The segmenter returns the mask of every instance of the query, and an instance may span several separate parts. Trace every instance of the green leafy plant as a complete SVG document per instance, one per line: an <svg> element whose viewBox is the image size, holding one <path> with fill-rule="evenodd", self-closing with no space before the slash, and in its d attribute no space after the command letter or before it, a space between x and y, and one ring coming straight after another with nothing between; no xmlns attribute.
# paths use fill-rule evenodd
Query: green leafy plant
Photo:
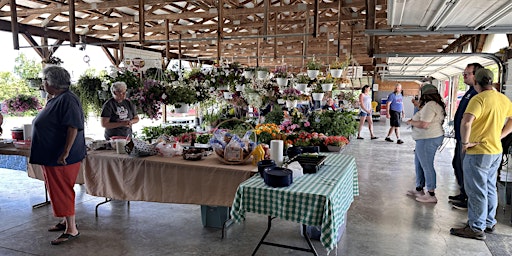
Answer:
<svg viewBox="0 0 512 256"><path fill-rule="evenodd" d="M296 82L302 84L308 84L310 82L310 78L308 76L301 74L302 75L298 75L296 79Z"/></svg>
<svg viewBox="0 0 512 256"><path fill-rule="evenodd" d="M321 84L329 84L334 83L334 78L333 78L329 76L328 77L322 78L319 80L320 85Z"/></svg>
<svg viewBox="0 0 512 256"><path fill-rule="evenodd" d="M201 134L197 136L196 141L198 143L204 144L208 144L211 138L212 138L212 134L206 133L205 134Z"/></svg>
<svg viewBox="0 0 512 256"><path fill-rule="evenodd" d="M322 65L322 64L314 59L312 59L308 61L307 65L307 69L310 70L320 70L320 69Z"/></svg>
<svg viewBox="0 0 512 256"><path fill-rule="evenodd" d="M42 70L42 65L34 60L31 60L27 58L25 54L22 53L15 59L14 72L17 75L21 78L26 80L33 79L37 79L41 80L39 76Z"/></svg>
<svg viewBox="0 0 512 256"><path fill-rule="evenodd" d="M194 129L183 126L173 126L169 125L165 126L164 125L160 125L158 126L149 126L143 127L141 131L141 135L136 134L134 135L142 140L144 140L150 142L155 139L156 139L162 135L167 135L176 137L185 133L190 133L196 131Z"/></svg>
<svg viewBox="0 0 512 256"><path fill-rule="evenodd" d="M123 70L122 72L118 71L113 76L109 76L108 79L110 83L111 84L118 81L125 82L127 86L127 90L131 90L143 87L143 85L142 81L135 73L128 70Z"/></svg>
<svg viewBox="0 0 512 256"><path fill-rule="evenodd" d="M275 104L272 108L272 110L265 115L265 123L268 123L281 124L282 121L283 123L284 118L284 114L282 109L280 105Z"/></svg>
<svg viewBox="0 0 512 256"><path fill-rule="evenodd" d="M331 63L330 68L331 69L343 69L349 65L350 61L350 60L348 57L345 61L341 61L337 60Z"/></svg>
<svg viewBox="0 0 512 256"><path fill-rule="evenodd" d="M43 61L43 63L48 64L60 66L63 62L64 63L60 58L55 56L51 56L47 61Z"/></svg>
<svg viewBox="0 0 512 256"><path fill-rule="evenodd" d="M312 87L312 93L324 93L324 92L321 85L319 84L313 84Z"/></svg>
<svg viewBox="0 0 512 256"><path fill-rule="evenodd" d="M328 111L324 111L320 112L314 112L310 115L308 119L310 123L308 130L314 132L322 133L326 135L333 136L344 136L348 138L352 135L356 134L358 126L358 122L354 119L354 115L350 112Z"/></svg>
<svg viewBox="0 0 512 256"><path fill-rule="evenodd" d="M98 115L101 113L102 106L105 100L100 100L98 93L98 91L102 90L102 80L98 77L89 74L81 75L77 83L77 84L72 86L71 89L79 98L82 104L82 107L85 115L88 116L90 111Z"/></svg>
<svg viewBox="0 0 512 256"><path fill-rule="evenodd" d="M180 103L191 104L197 102L196 92L193 87L182 85L181 85L170 88L167 94L168 95L169 95L173 102L170 102L176 105L176 103ZM179 107L181 106L176 106Z"/></svg>

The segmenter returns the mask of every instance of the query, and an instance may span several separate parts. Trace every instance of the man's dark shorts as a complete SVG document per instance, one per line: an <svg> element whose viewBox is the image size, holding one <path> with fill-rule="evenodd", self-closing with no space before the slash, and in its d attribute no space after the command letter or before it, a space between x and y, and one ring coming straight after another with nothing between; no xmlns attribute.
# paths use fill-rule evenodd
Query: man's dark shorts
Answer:
<svg viewBox="0 0 512 256"><path fill-rule="evenodd" d="M393 127L400 127L401 114L402 113L397 111L391 110L390 110L390 126Z"/></svg>

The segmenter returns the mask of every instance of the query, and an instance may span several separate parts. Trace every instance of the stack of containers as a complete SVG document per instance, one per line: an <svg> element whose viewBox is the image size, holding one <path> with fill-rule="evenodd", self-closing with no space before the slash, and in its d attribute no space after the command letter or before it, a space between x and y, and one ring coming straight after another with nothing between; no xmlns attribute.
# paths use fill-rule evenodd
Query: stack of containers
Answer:
<svg viewBox="0 0 512 256"><path fill-rule="evenodd" d="M381 104L380 115L382 116L386 116L387 114L386 104L387 102L387 98L381 98Z"/></svg>

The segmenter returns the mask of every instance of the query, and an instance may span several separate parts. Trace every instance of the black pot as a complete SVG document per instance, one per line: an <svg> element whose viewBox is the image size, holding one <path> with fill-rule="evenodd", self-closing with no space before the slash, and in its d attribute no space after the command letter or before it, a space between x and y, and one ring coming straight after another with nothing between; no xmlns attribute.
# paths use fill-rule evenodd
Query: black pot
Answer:
<svg viewBox="0 0 512 256"><path fill-rule="evenodd" d="M265 169L264 174L264 181L268 186L275 187L285 187L290 186L293 182L293 172L290 170L285 168L279 167L275 167L271 168Z"/></svg>
<svg viewBox="0 0 512 256"><path fill-rule="evenodd" d="M264 177L264 173L265 169L270 168L276 167L275 161L270 159L268 160L263 160L258 162L257 164L259 173L262 178Z"/></svg>
<svg viewBox="0 0 512 256"><path fill-rule="evenodd" d="M297 147L293 146L295 147L289 147L287 150L287 154L289 159L291 159L296 156L302 154L302 149L301 147Z"/></svg>

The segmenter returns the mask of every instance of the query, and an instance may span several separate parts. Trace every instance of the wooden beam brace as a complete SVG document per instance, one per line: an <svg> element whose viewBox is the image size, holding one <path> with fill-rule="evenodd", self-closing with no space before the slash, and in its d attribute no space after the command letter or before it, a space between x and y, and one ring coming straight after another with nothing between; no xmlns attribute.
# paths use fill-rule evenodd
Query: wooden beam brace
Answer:
<svg viewBox="0 0 512 256"><path fill-rule="evenodd" d="M70 0L68 1L69 7L69 37L70 45L71 47L75 47L76 43L75 39L76 37L75 15L75 0Z"/></svg>
<svg viewBox="0 0 512 256"><path fill-rule="evenodd" d="M113 56L109 50L110 49L104 46L101 46L102 49L105 54L111 63L113 65L117 67L118 66L118 62L114 56Z"/></svg>
<svg viewBox="0 0 512 256"><path fill-rule="evenodd" d="M38 43L34 40L32 36L28 31L24 31L22 34L25 39L33 48L36 52L41 58L42 59L44 59L44 55L42 51L42 48L40 48Z"/></svg>
<svg viewBox="0 0 512 256"><path fill-rule="evenodd" d="M512 34L507 34L508 44L509 42L509 47L512 47Z"/></svg>
<svg viewBox="0 0 512 256"><path fill-rule="evenodd" d="M10 0L11 18L11 27L13 42L13 47L15 50L19 50L19 35L17 16L17 5L15 0Z"/></svg>
<svg viewBox="0 0 512 256"><path fill-rule="evenodd" d="M457 49L462 47L464 45L469 41L471 40L472 36L473 35L463 35L461 36L448 46L442 50L442 53L447 53L451 52L455 50L458 52L459 52Z"/></svg>

